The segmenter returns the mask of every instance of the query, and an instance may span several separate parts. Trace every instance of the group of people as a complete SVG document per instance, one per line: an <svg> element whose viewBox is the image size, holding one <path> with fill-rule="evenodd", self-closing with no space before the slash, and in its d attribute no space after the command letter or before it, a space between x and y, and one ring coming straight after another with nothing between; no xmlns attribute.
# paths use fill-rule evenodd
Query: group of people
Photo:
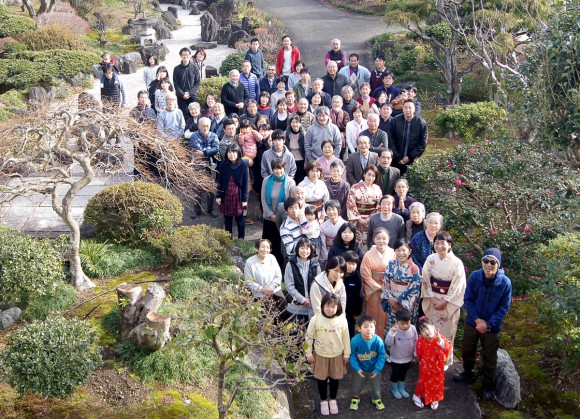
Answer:
<svg viewBox="0 0 580 419"><path fill-rule="evenodd" d="M452 349L462 305L466 306L468 313L463 349L465 371L457 380L472 383L477 340L483 341L484 397L492 397L499 331L511 300L511 284L501 268L499 249L484 251L481 270L472 273L468 282L462 261L452 252L453 240L443 228L443 216L436 212L426 213L425 206L409 195L409 184L403 176L410 165L425 152L428 134L426 122L418 116L421 108L413 85L401 90L394 86L394 75L386 68L384 57L376 57L372 72L359 64L359 55L342 52L337 38L325 57L327 73L313 81L297 47L284 35L275 63L265 66L259 40L253 39L240 70L232 69L219 97L209 92L202 108L197 101L197 91L204 72L205 51L180 50L181 64L174 69L173 84L166 69L152 56L144 76L147 88L138 93L139 104L130 114L141 123L155 122L160 136L182 138L190 145L192 157L205 161L208 173L216 173L217 195L207 195L207 212L213 217L223 213L225 229L232 234L235 218L238 238L245 238L245 224L254 222L246 216L251 189L260 194L259 204L263 219L262 239L257 241L256 254L245 263L245 281L255 298L277 309L280 321L295 321L307 329L307 356L319 385L322 414L337 413L336 393L349 358L354 378L351 409L357 410L361 387L366 378L372 382L374 406L384 410L380 395L380 373L386 362L391 365L391 393L398 399L409 396L404 387L406 372L414 356L419 360L420 377L412 399L417 406L435 409L443 398L444 370L453 362ZM124 93L109 57L103 56L102 96L120 106ZM192 217L197 218L203 209L197 205ZM285 281L287 295L281 290Z"/></svg>

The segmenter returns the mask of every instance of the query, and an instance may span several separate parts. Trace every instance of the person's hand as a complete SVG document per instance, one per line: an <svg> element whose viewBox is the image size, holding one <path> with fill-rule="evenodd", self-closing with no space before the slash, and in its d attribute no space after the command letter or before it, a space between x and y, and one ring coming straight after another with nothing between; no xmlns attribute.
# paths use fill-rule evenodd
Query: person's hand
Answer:
<svg viewBox="0 0 580 419"><path fill-rule="evenodd" d="M194 153L195 156L198 157L203 157L204 155L203 151L199 150L195 150Z"/></svg>
<svg viewBox="0 0 580 419"><path fill-rule="evenodd" d="M216 202L218 206L221 205L221 198L216 198Z"/></svg>
<svg viewBox="0 0 580 419"><path fill-rule="evenodd" d="M396 334L397 330L397 327L395 326L393 326L390 330L391 333Z"/></svg>
<svg viewBox="0 0 580 419"><path fill-rule="evenodd" d="M306 307L310 307L311 304L310 299L305 299L302 304L302 305Z"/></svg>
<svg viewBox="0 0 580 419"><path fill-rule="evenodd" d="M360 371L359 369L358 374L361 378L365 378L364 375L363 371L361 369Z"/></svg>
<svg viewBox="0 0 580 419"><path fill-rule="evenodd" d="M349 357L343 357L343 364L346 365L348 363L349 359Z"/></svg>
<svg viewBox="0 0 580 419"><path fill-rule="evenodd" d="M312 355L308 355L307 358L308 363L311 364L315 364L315 357Z"/></svg>
<svg viewBox="0 0 580 419"><path fill-rule="evenodd" d="M399 208L400 210L404 210L405 208L404 198L403 200L402 197L399 201Z"/></svg>
<svg viewBox="0 0 580 419"><path fill-rule="evenodd" d="M369 225L368 224L368 218L361 218L363 217L359 218L358 223L359 223L363 226Z"/></svg>
<svg viewBox="0 0 580 419"><path fill-rule="evenodd" d="M476 330L481 333L483 334L487 332L488 330L488 326L486 322L482 320L476 325Z"/></svg>
<svg viewBox="0 0 580 419"><path fill-rule="evenodd" d="M400 163L402 164L406 164L410 162L410 160L408 156L406 156L402 159L401 159Z"/></svg>
<svg viewBox="0 0 580 419"><path fill-rule="evenodd" d="M369 377L372 379L376 377L377 375L377 374L373 372L373 374Z"/></svg>
<svg viewBox="0 0 580 419"><path fill-rule="evenodd" d="M437 310L443 310L445 309L447 305L447 301L444 300L438 303L434 304L434 308Z"/></svg>
<svg viewBox="0 0 580 419"><path fill-rule="evenodd" d="M234 106L239 109L243 109L244 105L244 103L242 102L238 103Z"/></svg>
<svg viewBox="0 0 580 419"><path fill-rule="evenodd" d="M260 291L267 297L268 297L272 296L273 292L273 290L265 288L264 288Z"/></svg>
<svg viewBox="0 0 580 419"><path fill-rule="evenodd" d="M276 217L275 215L271 215L269 218L271 222L272 221L275 222L276 221Z"/></svg>
<svg viewBox="0 0 580 419"><path fill-rule="evenodd" d="M183 100L184 99L186 100L190 98L190 96L189 92L185 92L183 96Z"/></svg>
<svg viewBox="0 0 580 419"><path fill-rule="evenodd" d="M396 310L398 305L399 304L397 299L393 297L389 297L389 301L388 299L389 304L393 310Z"/></svg>
<svg viewBox="0 0 580 419"><path fill-rule="evenodd" d="M248 202L242 202L242 208L246 208L248 204Z"/></svg>

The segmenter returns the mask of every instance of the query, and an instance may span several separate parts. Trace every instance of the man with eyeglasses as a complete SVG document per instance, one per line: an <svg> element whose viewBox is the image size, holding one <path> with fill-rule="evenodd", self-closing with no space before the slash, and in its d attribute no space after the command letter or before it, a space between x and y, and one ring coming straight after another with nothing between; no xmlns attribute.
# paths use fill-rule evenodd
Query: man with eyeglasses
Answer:
<svg viewBox="0 0 580 419"><path fill-rule="evenodd" d="M463 362L464 372L453 377L455 381L471 384L475 382L476 378L473 374L478 339L481 343L483 364L482 372L483 380L483 395L486 400L494 399L495 381L495 371L497 364L497 352L499 345L499 338L503 320L507 314L510 306L512 290L511 282L501 267L501 251L496 248L489 248L483 253L482 262L482 269L473 272L468 280L464 300L467 313L463 342Z"/></svg>

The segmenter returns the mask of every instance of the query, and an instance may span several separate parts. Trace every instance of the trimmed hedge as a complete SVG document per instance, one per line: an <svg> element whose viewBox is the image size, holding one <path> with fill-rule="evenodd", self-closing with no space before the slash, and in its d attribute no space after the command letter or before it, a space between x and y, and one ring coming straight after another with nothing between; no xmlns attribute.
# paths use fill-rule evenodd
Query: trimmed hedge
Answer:
<svg viewBox="0 0 580 419"><path fill-rule="evenodd" d="M221 101L221 90L224 85L229 81L229 77L215 77L211 78L202 80L197 94L197 100L203 108L206 102L206 97L208 93L213 92L217 97L218 102Z"/></svg>
<svg viewBox="0 0 580 419"><path fill-rule="evenodd" d="M24 89L29 88L42 82L49 82L52 78L61 79L71 78L79 73L92 74L92 64L100 61L99 56L93 53L84 51L72 51L61 49L56 50L42 51L26 51L9 54L7 58L0 60L0 85L6 86L10 88Z"/></svg>
<svg viewBox="0 0 580 419"><path fill-rule="evenodd" d="M15 37L16 40L26 45L28 50L35 51L45 51L58 49L84 51L88 49L85 43L70 29L57 24L55 24L24 32Z"/></svg>
<svg viewBox="0 0 580 419"><path fill-rule="evenodd" d="M12 89L0 95L0 103L5 106L0 106L0 121L5 121L13 117L14 115L13 111L18 110L26 110L27 107L23 100L23 96L16 90Z"/></svg>
<svg viewBox="0 0 580 419"><path fill-rule="evenodd" d="M245 54L244 52L235 52L226 57L222 63L219 70L220 74L225 77L228 77L229 72L233 69L237 69L237 70L241 71L242 64L244 60Z"/></svg>
<svg viewBox="0 0 580 419"><path fill-rule="evenodd" d="M4 4L0 4L0 38L9 37L14 36L27 31L31 29L35 28L36 24L33 20L28 17L15 15L11 13L11 11Z"/></svg>
<svg viewBox="0 0 580 419"><path fill-rule="evenodd" d="M452 108L448 109L436 117L435 122L439 130L439 134L443 136L450 132L454 132L468 143L484 139L494 128L501 131L501 123L507 116L506 111L493 102L479 102L472 104L459 105ZM497 132L493 135L497 136Z"/></svg>

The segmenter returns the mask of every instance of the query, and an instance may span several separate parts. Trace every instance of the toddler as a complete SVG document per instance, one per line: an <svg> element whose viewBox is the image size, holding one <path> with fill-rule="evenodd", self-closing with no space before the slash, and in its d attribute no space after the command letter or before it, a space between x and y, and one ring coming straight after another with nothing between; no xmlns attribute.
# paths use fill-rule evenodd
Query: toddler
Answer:
<svg viewBox="0 0 580 419"><path fill-rule="evenodd" d="M303 233L310 240L317 250L317 254L321 254L321 250L322 246L320 224L317 218L317 210L316 206L312 205L306 205L304 212L307 223L303 229Z"/></svg>

